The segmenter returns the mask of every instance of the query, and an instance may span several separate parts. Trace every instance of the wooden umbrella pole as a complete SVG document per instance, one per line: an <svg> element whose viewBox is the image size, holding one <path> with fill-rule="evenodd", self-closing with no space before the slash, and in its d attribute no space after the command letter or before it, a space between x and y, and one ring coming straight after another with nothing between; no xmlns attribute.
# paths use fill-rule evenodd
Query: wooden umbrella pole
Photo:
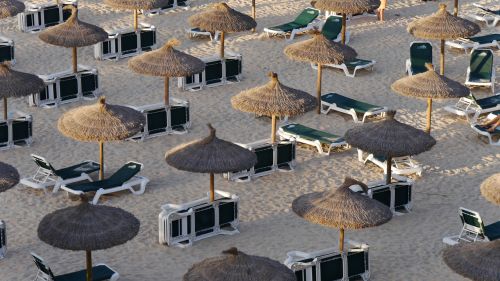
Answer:
<svg viewBox="0 0 500 281"><path fill-rule="evenodd" d="M167 76L165 76L164 83L164 100L165 106L169 107L169 77Z"/></svg>
<svg viewBox="0 0 500 281"><path fill-rule="evenodd" d="M322 64L318 63L317 66L318 70L317 77L317 81L316 85L317 89L316 88L317 98L317 114L320 114L321 104L321 93L322 75Z"/></svg>
<svg viewBox="0 0 500 281"><path fill-rule="evenodd" d="M276 141L276 115L273 114L272 117L272 130L271 141L273 145Z"/></svg>
<svg viewBox="0 0 500 281"><path fill-rule="evenodd" d="M93 281L92 274L92 258L91 251L87 250L86 253L86 280L89 281Z"/></svg>
<svg viewBox="0 0 500 281"><path fill-rule="evenodd" d="M392 157L387 157L386 170L386 184L390 184L391 183L391 179L392 175L391 176L392 168Z"/></svg>
<svg viewBox="0 0 500 281"><path fill-rule="evenodd" d="M72 49L72 63L73 73L76 73L77 71L77 49L78 48L74 47Z"/></svg>
<svg viewBox="0 0 500 281"><path fill-rule="evenodd" d="M138 13L137 9L134 9L134 31L137 31L138 27Z"/></svg>
<svg viewBox="0 0 500 281"><path fill-rule="evenodd" d="M458 16L458 0L454 0L454 16Z"/></svg>
<svg viewBox="0 0 500 281"><path fill-rule="evenodd" d="M432 106L432 100L433 99L429 98L427 100L427 114L426 127L425 132L429 133L430 135L431 129L431 124Z"/></svg>
<svg viewBox="0 0 500 281"><path fill-rule="evenodd" d="M99 178L100 180L104 180L104 153L103 146L104 148L104 143L103 141L99 141L100 159L100 163Z"/></svg>
<svg viewBox="0 0 500 281"><path fill-rule="evenodd" d="M342 30L341 28L342 36L342 44L345 44L346 32L346 15L344 12L342 15Z"/></svg>
<svg viewBox="0 0 500 281"><path fill-rule="evenodd" d="M221 35L220 39L221 43L220 50L220 58L223 59L224 57L224 46L225 36L225 32L223 31L221 31L220 35Z"/></svg>
<svg viewBox="0 0 500 281"><path fill-rule="evenodd" d="M441 40L440 53L440 75L444 76L444 69L445 49L445 40L443 39Z"/></svg>
<svg viewBox="0 0 500 281"><path fill-rule="evenodd" d="M340 228L339 243L339 251L342 253L344 249L344 229L342 228Z"/></svg>
<svg viewBox="0 0 500 281"><path fill-rule="evenodd" d="M252 17L255 21L256 19L256 1L254 0L252 0ZM255 32L256 28L254 28L253 27L252 32Z"/></svg>
<svg viewBox="0 0 500 281"><path fill-rule="evenodd" d="M8 116L6 115L8 115L7 102L7 98L5 97L3 97L4 113L4 120L6 121Z"/></svg>
<svg viewBox="0 0 500 281"><path fill-rule="evenodd" d="M212 202L215 200L215 196L214 179L214 173L210 173L210 202Z"/></svg>

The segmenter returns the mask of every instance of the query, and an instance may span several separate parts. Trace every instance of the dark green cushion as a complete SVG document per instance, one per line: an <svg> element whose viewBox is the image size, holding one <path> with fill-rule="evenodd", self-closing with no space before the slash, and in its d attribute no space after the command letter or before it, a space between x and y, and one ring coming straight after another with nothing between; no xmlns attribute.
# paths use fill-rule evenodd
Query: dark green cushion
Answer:
<svg viewBox="0 0 500 281"><path fill-rule="evenodd" d="M91 182L78 183L68 184L67 187L73 190L76 190L84 192L96 191L102 188L107 189L117 187L121 185L129 180L137 174L141 169L141 164L134 162L129 162L118 170L112 176L107 179Z"/></svg>
<svg viewBox="0 0 500 281"><path fill-rule="evenodd" d="M319 11L314 9L306 8L308 9L304 9L294 21L280 25L272 27L267 28L273 30L286 32L290 32L294 29L300 28L304 28L305 27L315 19L319 16Z"/></svg>
<svg viewBox="0 0 500 281"><path fill-rule="evenodd" d="M289 22L291 23L287 23L280 25L272 27L269 27L268 29L277 31L290 32L294 29L298 28L302 28L306 26L302 25L300 25L293 22Z"/></svg>
<svg viewBox="0 0 500 281"><path fill-rule="evenodd" d="M490 240L495 240L500 238L500 221L497 222L486 226L485 225L484 230L485 234L488 238Z"/></svg>
<svg viewBox="0 0 500 281"><path fill-rule="evenodd" d="M92 277L93 281L100 281L109 280L111 277L115 272L113 271L108 267L104 265L100 265L92 268ZM85 281L86 279L86 270L83 270L75 272L57 276L54 277L54 281Z"/></svg>
<svg viewBox="0 0 500 281"><path fill-rule="evenodd" d="M372 63L374 61L362 59L356 58L345 62L344 62L347 67L347 68L352 69L356 68L358 66L362 66L367 65Z"/></svg>
<svg viewBox="0 0 500 281"><path fill-rule="evenodd" d="M468 38L470 40L477 43L481 44L492 43L492 41L497 40L495 41L500 41L500 34L488 34L488 35L472 37Z"/></svg>
<svg viewBox="0 0 500 281"><path fill-rule="evenodd" d="M55 174L63 179L67 179L74 178L79 176L83 173L91 173L99 170L101 166L97 163L91 162L82 162L82 163L54 171Z"/></svg>
<svg viewBox="0 0 500 281"><path fill-rule="evenodd" d="M499 105L500 103L500 95L494 95L492 96L480 99L476 99L474 98L476 102L482 109L486 109L495 107Z"/></svg>
<svg viewBox="0 0 500 281"><path fill-rule="evenodd" d="M353 110L359 113L364 113L378 109L381 109L382 107L374 105L353 99L346 97L336 93L330 93L322 96L321 99L323 101L331 104L335 103L339 107L346 110L355 109Z"/></svg>
<svg viewBox="0 0 500 281"><path fill-rule="evenodd" d="M338 16L331 16L329 17L328 17L324 24L322 28L322 33L327 39L331 40L335 40L338 36L341 31L342 27L342 18Z"/></svg>
<svg viewBox="0 0 500 281"><path fill-rule="evenodd" d="M332 143L340 142L345 141L341 137L330 133L318 130L299 124L287 124L289 125L281 126L282 130L288 133L297 135L301 137L310 141L318 141L324 144L328 145Z"/></svg>
<svg viewBox="0 0 500 281"><path fill-rule="evenodd" d="M423 73L427 70L425 66L426 63L432 63L432 44L425 42L415 42L410 47L410 56L411 66L413 74Z"/></svg>
<svg viewBox="0 0 500 281"><path fill-rule="evenodd" d="M474 50L471 55L470 64L470 73L469 80L473 82L490 82L492 78L493 64L493 53L489 50Z"/></svg>

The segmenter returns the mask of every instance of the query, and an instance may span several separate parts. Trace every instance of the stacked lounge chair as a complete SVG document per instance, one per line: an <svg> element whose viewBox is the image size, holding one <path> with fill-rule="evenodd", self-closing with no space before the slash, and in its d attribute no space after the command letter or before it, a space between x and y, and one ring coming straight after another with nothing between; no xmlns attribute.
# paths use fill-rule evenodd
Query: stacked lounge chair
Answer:
<svg viewBox="0 0 500 281"><path fill-rule="evenodd" d="M65 10L64 7L71 5L77 7L77 0L62 0L57 3L33 4L26 4L26 10L22 13L18 13L18 26L21 31L26 32L37 32L52 26L62 23L68 19L71 14L71 10Z"/></svg>
<svg viewBox="0 0 500 281"><path fill-rule="evenodd" d="M468 38L461 38L454 40L450 41L446 41L446 45L452 48L463 49L466 54L470 48L472 53L474 49L487 48L496 48L500 49L500 33L493 33L495 34L490 34L479 36L472 37Z"/></svg>
<svg viewBox="0 0 500 281"><path fill-rule="evenodd" d="M443 242L449 245L453 245L462 242L490 241L500 239L500 221L485 226L481 217L479 213L475 211L460 207L459 212L460 219L463 225L459 235L451 236L443 238Z"/></svg>
<svg viewBox="0 0 500 281"><path fill-rule="evenodd" d="M321 111L323 114L327 114L331 111L335 111L351 115L355 123L364 123L367 118L379 115L384 115L388 108L386 107L374 105L364 102L360 101L335 93L329 93L321 97ZM357 117L361 114L361 118Z"/></svg>
<svg viewBox="0 0 500 281"><path fill-rule="evenodd" d="M492 51L488 49L476 49L472 51L469 66L467 70L465 85L471 87L489 87L494 94L495 76L496 78L494 63L494 55Z"/></svg>
<svg viewBox="0 0 500 281"><path fill-rule="evenodd" d="M320 22L316 19L319 15L319 10L311 8L306 8L291 22L286 23L272 27L264 28L264 32L269 36L282 36L289 40L293 40L296 34L305 32L311 30L316 27Z"/></svg>
<svg viewBox="0 0 500 281"><path fill-rule="evenodd" d="M16 62L14 51L14 41L8 38L1 36L0 37L0 63L7 62L9 62L13 66Z"/></svg>
<svg viewBox="0 0 500 281"><path fill-rule="evenodd" d="M406 71L410 76L413 75L425 72L427 71L426 64L428 63L432 64L432 46L430 42L424 41L413 41L410 46L410 58L406 60Z"/></svg>
<svg viewBox="0 0 500 281"><path fill-rule="evenodd" d="M317 149L318 153L325 155L329 155L332 150L335 149L348 148L349 146L342 137L323 131L315 129L300 124L294 123L284 125L279 128L278 133L281 139L290 140L303 144L311 146Z"/></svg>
<svg viewBox="0 0 500 281"><path fill-rule="evenodd" d="M33 119L31 115L19 111L15 111L10 114L7 120L0 120L0 150L4 150L9 149L20 146L30 146L32 142L33 128Z"/></svg>

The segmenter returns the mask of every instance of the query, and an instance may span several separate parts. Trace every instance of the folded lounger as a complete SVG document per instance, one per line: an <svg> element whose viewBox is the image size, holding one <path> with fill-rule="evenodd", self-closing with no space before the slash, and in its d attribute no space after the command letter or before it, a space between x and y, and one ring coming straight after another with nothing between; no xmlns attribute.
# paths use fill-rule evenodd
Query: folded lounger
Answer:
<svg viewBox="0 0 500 281"><path fill-rule="evenodd" d="M321 32L324 36L330 40L337 42L341 42L342 18L341 16L329 16L323 24L322 29L321 27ZM346 45L349 41L350 37L350 33L348 30L346 33L346 37L345 41Z"/></svg>
<svg viewBox="0 0 500 281"><path fill-rule="evenodd" d="M349 147L348 145L342 137L323 131L315 129L299 124L295 123L291 123L283 126L279 128L278 133L281 139L294 140L298 143L301 143L315 147L320 154L325 155L329 155L332 149L337 148L345 148Z"/></svg>
<svg viewBox="0 0 500 281"><path fill-rule="evenodd" d="M467 70L465 85L470 87L472 86L487 87L491 88L492 93L494 93L495 77L494 56L492 51L488 49L476 49L472 51L469 66Z"/></svg>
<svg viewBox="0 0 500 281"><path fill-rule="evenodd" d="M499 32L494 34L490 34L486 35L467 38L461 38L451 41L446 41L446 45L452 48L463 49L467 53L469 49L472 49L471 52L475 49L484 48L491 48L493 47L500 48L500 36Z"/></svg>
<svg viewBox="0 0 500 281"><path fill-rule="evenodd" d="M484 136L488 138L489 144L496 146L500 146L500 127L497 127L494 132L490 132L486 129L483 127L477 124L473 123L474 124L471 124L472 129L478 133L480 135ZM496 111L489 114L486 118L486 120L491 120L496 117L500 115L500 111ZM498 138L496 139L498 140L494 141L494 137Z"/></svg>
<svg viewBox="0 0 500 281"><path fill-rule="evenodd" d="M297 33L305 32L314 28L317 24L316 19L319 15L319 10L311 8L306 8L300 13L294 21L290 22L280 25L272 27L264 28L264 32L266 32L267 36L284 36L286 40L289 35L289 40L293 40Z"/></svg>
<svg viewBox="0 0 500 281"><path fill-rule="evenodd" d="M443 242L447 244L452 245L462 242L491 241L495 240L500 239L500 221L485 226L482 219L478 212L477 212L461 207L459 209L459 214L461 221L463 225L462 229L459 235L451 236L443 238Z"/></svg>
<svg viewBox="0 0 500 281"><path fill-rule="evenodd" d="M472 4L481 10L482 11L477 13L468 15L472 18L479 21L485 22L485 24L489 27L495 27L500 21L500 9L491 9L482 5L475 3Z"/></svg>
<svg viewBox="0 0 500 281"><path fill-rule="evenodd" d="M454 105L449 105L444 107L445 110L451 113L461 116L466 116L471 123L475 123L479 115L496 111L500 109L500 94L495 95L480 99L476 99L472 93L470 96L460 98L458 102ZM472 117L468 116L472 115Z"/></svg>
<svg viewBox="0 0 500 281"><path fill-rule="evenodd" d="M94 172L99 171L100 167L99 163L87 160L75 165L74 165L60 169L56 169L44 158L35 154L31 154L32 159L38 167L34 175L26 178L21 179L20 183L33 188L46 190L49 186L54 186L53 192L57 192L61 185L73 183L85 180L92 181L89 174Z"/></svg>
<svg viewBox="0 0 500 281"><path fill-rule="evenodd" d="M399 175L405 175L416 174L420 176L422 175L422 167L417 163L409 156L405 156L403 157L398 157L392 158L391 169L392 173ZM358 160L364 163L371 162L376 165L383 169L385 174L387 173L387 164L386 159L384 156L369 154L365 157L364 156L365 153L361 150L358 149Z"/></svg>
<svg viewBox="0 0 500 281"><path fill-rule="evenodd" d="M326 64L323 66L335 68L343 70L346 76L351 78L355 77L357 71L361 69L373 70L373 67L376 62L375 60L368 60L356 58L355 59L347 61L341 64ZM317 69L317 65L313 63L310 64L313 69Z"/></svg>
<svg viewBox="0 0 500 281"><path fill-rule="evenodd" d="M220 33L221 32L217 31L214 33L200 29L195 27L196 28L192 28L186 29L185 30L188 34L189 37L192 38L204 36L208 36L212 42L214 42L218 41Z"/></svg>
<svg viewBox="0 0 500 281"><path fill-rule="evenodd" d="M61 186L62 189L70 193L78 195L83 194L86 192L96 192L92 202L92 203L96 205L101 195L122 191L128 189L135 195L139 195L144 193L146 186L149 181L146 177L138 176L137 175L143 167L143 164L131 161L123 166L111 176L107 179L91 182L79 183L65 184ZM140 190L135 190L132 188L137 185L140 185Z"/></svg>
<svg viewBox="0 0 500 281"><path fill-rule="evenodd" d="M378 115L383 115L388 109L387 107L383 107L367 103L346 97L336 93L329 93L321 97L321 112L324 114L328 114L330 110L337 111L343 113L348 114L352 116L355 123L364 123L367 117ZM358 114L363 115L361 120L358 118Z"/></svg>
<svg viewBox="0 0 500 281"><path fill-rule="evenodd" d="M430 42L424 41L413 41L410 46L410 58L406 60L406 71L410 76L413 75L428 71L425 65L427 63L432 63L432 46Z"/></svg>
<svg viewBox="0 0 500 281"><path fill-rule="evenodd" d="M34 281L86 281L86 269L61 275L55 276L50 268L46 262L42 258L35 254L31 252L35 265L37 266L38 270L37 274ZM92 281L100 281L109 280L114 281L119 279L119 275L117 271L104 264L98 264L92 267Z"/></svg>

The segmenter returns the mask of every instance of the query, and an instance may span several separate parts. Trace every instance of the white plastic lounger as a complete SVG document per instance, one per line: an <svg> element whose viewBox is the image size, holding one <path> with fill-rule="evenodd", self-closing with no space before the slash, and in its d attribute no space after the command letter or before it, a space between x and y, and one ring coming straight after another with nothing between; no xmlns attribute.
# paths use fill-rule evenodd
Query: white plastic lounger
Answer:
<svg viewBox="0 0 500 281"><path fill-rule="evenodd" d="M276 26L265 28L264 29L268 37L273 36L283 36L286 40L288 35L289 36L288 40L293 40L296 34L302 33L313 29L319 25L320 21L316 19L319 15L320 11L316 9L312 8L305 8L297 17L294 21L283 24Z"/></svg>
<svg viewBox="0 0 500 281"><path fill-rule="evenodd" d="M486 35L467 38L461 38L454 40L450 41L446 41L446 45L452 48L463 49L465 53L468 53L469 49L471 49L471 54L474 49L485 48L500 48L500 33L490 34Z"/></svg>
<svg viewBox="0 0 500 281"><path fill-rule="evenodd" d="M315 147L320 154L325 155L329 155L332 149L339 148L348 148L349 146L342 137L323 131L315 129L300 124L292 123L284 125L279 128L278 133L281 139L292 140L296 141L297 143L301 143L309 145Z"/></svg>
<svg viewBox="0 0 500 281"><path fill-rule="evenodd" d="M475 123L479 115L488 113L500 110L500 93L498 93L495 95L480 99L475 98L475 96L471 95L467 97L460 98L458 102L454 105L445 106L444 109L449 112L461 116L466 116L471 123Z"/></svg>
<svg viewBox="0 0 500 281"><path fill-rule="evenodd" d="M331 111L335 111L351 115L355 123L364 123L367 118L372 116L381 115L383 116L388 109L389 108L385 107L374 105L360 101L346 97L336 93L329 93L321 97L321 113L327 114ZM362 119L358 118L358 114L362 115Z"/></svg>
<svg viewBox="0 0 500 281"><path fill-rule="evenodd" d="M208 36L212 42L217 42L219 39L220 32L218 31L216 31L213 35L212 32L202 30L199 28L188 28L190 29L185 29L185 30L190 38L200 37L204 36Z"/></svg>
<svg viewBox="0 0 500 281"><path fill-rule="evenodd" d="M471 123L471 128L481 136L483 136L487 138L489 143L490 144L494 146L500 146L500 127L497 127L494 132L490 132L485 128L475 123L473 123L472 125ZM492 120L498 116L500 115L500 111L496 111L496 112L491 113L486 117L484 121Z"/></svg>
<svg viewBox="0 0 500 281"><path fill-rule="evenodd" d="M334 65L336 64L326 64L323 66L335 68L343 70L346 76L349 77L354 78L358 70L364 69L372 71L374 66L376 62L375 60L368 60L356 58L354 59L346 62L342 64ZM311 62L311 66L313 69L317 69L317 65L312 63Z"/></svg>
<svg viewBox="0 0 500 281"><path fill-rule="evenodd" d="M416 174L421 177L423 170L421 165L417 164L409 155L404 157L398 157L392 158L391 168L391 172L398 175L405 175ZM384 170L384 174L387 174L387 166L386 159L382 156L377 156L373 154L368 154L359 149L358 150L358 160L364 163L371 162ZM365 153L368 156L364 157Z"/></svg>
<svg viewBox="0 0 500 281"><path fill-rule="evenodd" d="M483 22L489 27L495 27L500 21L500 9L494 10L479 4L475 3L472 4L481 10L482 11L467 15L472 19Z"/></svg>
<svg viewBox="0 0 500 281"><path fill-rule="evenodd" d="M460 207L459 210L459 215L463 226L460 234L443 238L443 243L450 245L454 245L463 242L491 241L495 240L500 239L500 221L485 226L481 217L479 213L475 211Z"/></svg>

